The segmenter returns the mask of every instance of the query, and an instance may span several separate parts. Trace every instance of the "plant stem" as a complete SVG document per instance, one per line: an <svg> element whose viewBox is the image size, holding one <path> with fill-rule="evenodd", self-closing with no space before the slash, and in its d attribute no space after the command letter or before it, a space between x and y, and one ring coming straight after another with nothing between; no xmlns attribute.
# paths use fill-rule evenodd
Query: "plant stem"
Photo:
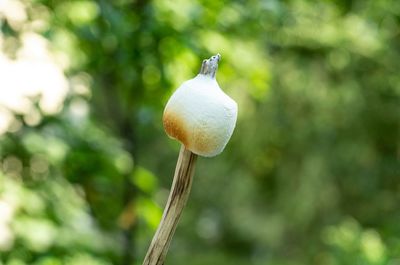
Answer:
<svg viewBox="0 0 400 265"><path fill-rule="evenodd" d="M186 204L190 191L192 183L195 165L198 156L187 149L182 144L176 167L173 181L167 204L164 211L161 221L151 243L144 260L143 265L163 265L170 244L181 214L183 209Z"/></svg>
<svg viewBox="0 0 400 265"><path fill-rule="evenodd" d="M221 58L221 56L219 53L213 56L212 56L208 59L203 60L201 68L199 74L205 75L210 77L214 79L218 68L218 64Z"/></svg>

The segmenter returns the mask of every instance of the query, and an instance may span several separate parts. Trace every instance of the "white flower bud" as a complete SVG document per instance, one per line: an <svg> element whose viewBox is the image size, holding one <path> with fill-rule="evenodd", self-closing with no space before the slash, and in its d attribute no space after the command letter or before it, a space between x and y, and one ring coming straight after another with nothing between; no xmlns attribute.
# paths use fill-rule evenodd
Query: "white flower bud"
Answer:
<svg viewBox="0 0 400 265"><path fill-rule="evenodd" d="M194 78L183 83L173 94L169 100L165 108L163 118L163 122L165 130L169 137L177 139L189 150L198 155L209 157L217 155L221 153L232 135L236 123L237 115L237 103L224 93L219 86L215 78L215 74L220 60L220 54L203 61L202 69L199 74Z"/></svg>

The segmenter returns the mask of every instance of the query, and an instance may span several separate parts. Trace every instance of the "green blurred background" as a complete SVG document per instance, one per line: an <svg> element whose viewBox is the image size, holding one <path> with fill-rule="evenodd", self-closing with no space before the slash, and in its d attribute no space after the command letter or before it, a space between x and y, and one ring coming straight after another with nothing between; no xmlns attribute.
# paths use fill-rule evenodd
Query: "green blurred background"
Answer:
<svg viewBox="0 0 400 265"><path fill-rule="evenodd" d="M180 83L197 75L202 60L218 52L223 56L216 78L223 90L239 103L239 115L236 130L224 153L212 159L199 158L191 195L172 243L166 264L185 265L268 265L363 265L400 265L400 0L353 0L311 1L301 0L227 1L205 0L118 0L112 1L0 0L0 265L75 265L140 265L160 218L167 198L180 145L165 135L161 121L164 104Z"/></svg>

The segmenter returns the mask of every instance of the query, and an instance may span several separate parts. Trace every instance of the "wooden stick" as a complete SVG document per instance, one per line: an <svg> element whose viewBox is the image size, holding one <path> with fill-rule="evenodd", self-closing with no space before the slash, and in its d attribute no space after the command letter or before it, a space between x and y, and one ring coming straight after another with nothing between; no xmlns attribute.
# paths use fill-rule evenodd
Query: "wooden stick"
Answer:
<svg viewBox="0 0 400 265"><path fill-rule="evenodd" d="M182 145L176 167L173 181L166 207L165 207L162 219L153 238L144 260L143 265L163 265L170 244L183 209L186 204L191 188L195 165L198 156L187 149Z"/></svg>

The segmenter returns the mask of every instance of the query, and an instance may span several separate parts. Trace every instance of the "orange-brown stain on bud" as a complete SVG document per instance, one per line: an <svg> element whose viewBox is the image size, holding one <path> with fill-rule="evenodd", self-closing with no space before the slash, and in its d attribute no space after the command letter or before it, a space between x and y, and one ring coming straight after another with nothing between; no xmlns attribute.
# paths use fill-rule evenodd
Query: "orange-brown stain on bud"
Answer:
<svg viewBox="0 0 400 265"><path fill-rule="evenodd" d="M163 117L163 125L165 130L169 137L176 139L182 143L186 148L195 153L201 155L205 156L209 156L214 154L217 148L219 148L217 140L211 133L207 131L207 126L198 126L194 129L189 127L185 124L185 120L176 112L172 111L165 111Z"/></svg>
<svg viewBox="0 0 400 265"><path fill-rule="evenodd" d="M193 145L198 153L206 154L210 154L216 147L215 139L213 139L209 133L200 127L196 132L194 136L193 143L194 141Z"/></svg>
<svg viewBox="0 0 400 265"><path fill-rule="evenodd" d="M178 140L184 145L188 148L189 146L189 135L183 120L179 115L173 112L165 111L163 117L163 125L165 130L170 137Z"/></svg>

